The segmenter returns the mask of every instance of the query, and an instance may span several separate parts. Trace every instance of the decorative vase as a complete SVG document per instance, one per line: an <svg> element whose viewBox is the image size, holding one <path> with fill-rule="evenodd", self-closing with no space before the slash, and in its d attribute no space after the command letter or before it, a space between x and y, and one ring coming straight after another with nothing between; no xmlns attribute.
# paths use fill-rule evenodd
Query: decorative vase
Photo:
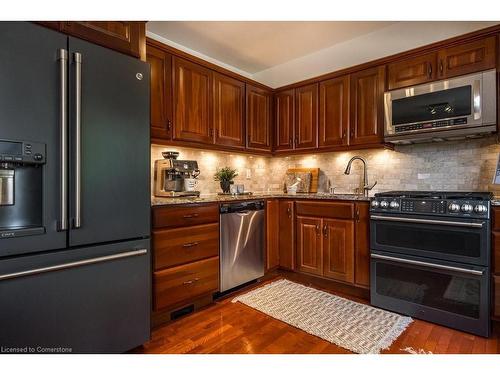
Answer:
<svg viewBox="0 0 500 375"><path fill-rule="evenodd" d="M230 191L230 186L232 182L231 181L223 180L221 181L220 182L220 186L224 194L225 193L229 193Z"/></svg>

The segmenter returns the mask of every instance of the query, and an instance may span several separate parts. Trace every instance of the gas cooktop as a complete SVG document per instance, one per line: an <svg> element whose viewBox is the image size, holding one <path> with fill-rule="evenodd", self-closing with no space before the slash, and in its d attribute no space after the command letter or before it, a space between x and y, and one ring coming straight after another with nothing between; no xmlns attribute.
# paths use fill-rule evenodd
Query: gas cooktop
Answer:
<svg viewBox="0 0 500 375"><path fill-rule="evenodd" d="M376 193L374 197L387 197L410 198L416 198L439 199L456 199L479 200L489 200L493 198L493 194L490 192L458 192L436 191L387 191L389 192Z"/></svg>

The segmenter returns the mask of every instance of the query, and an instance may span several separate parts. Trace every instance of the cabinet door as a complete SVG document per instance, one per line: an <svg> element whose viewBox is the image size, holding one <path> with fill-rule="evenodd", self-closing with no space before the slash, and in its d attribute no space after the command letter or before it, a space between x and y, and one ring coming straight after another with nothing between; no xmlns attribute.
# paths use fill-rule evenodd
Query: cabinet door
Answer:
<svg viewBox="0 0 500 375"><path fill-rule="evenodd" d="M322 264L322 220L318 218L301 217L297 217L297 267L298 271L318 275L323 275Z"/></svg>
<svg viewBox="0 0 500 375"><path fill-rule="evenodd" d="M385 66L379 66L354 73L351 75L350 110L350 144L356 145L363 144L373 144L382 142L383 138L383 98L384 90L385 70Z"/></svg>
<svg viewBox="0 0 500 375"><path fill-rule="evenodd" d="M245 126L244 122L245 118L245 83L221 74L214 73L213 119L215 134L215 143L218 145L229 146L237 148L245 148Z"/></svg>
<svg viewBox="0 0 500 375"><path fill-rule="evenodd" d="M318 109L318 84L312 84L295 89L295 109L296 113L295 118L295 148L300 149L315 148L317 147Z"/></svg>
<svg viewBox="0 0 500 375"><path fill-rule="evenodd" d="M422 84L436 79L437 71L436 67L437 63L437 53L431 53L395 62L388 65L388 89L390 90L408 86Z"/></svg>
<svg viewBox="0 0 500 375"><path fill-rule="evenodd" d="M439 65L438 78L447 78L495 68L496 60L496 53L495 36L490 37L448 48L441 50L438 55Z"/></svg>
<svg viewBox="0 0 500 375"><path fill-rule="evenodd" d="M326 147L349 144L347 136L349 123L349 77L345 76L321 82L319 85L319 134L318 138L319 147Z"/></svg>
<svg viewBox="0 0 500 375"><path fill-rule="evenodd" d="M271 93L263 89L246 84L246 122L247 144L247 148L252 149L271 151L271 141L270 137L271 131L271 106L272 98Z"/></svg>
<svg viewBox="0 0 500 375"><path fill-rule="evenodd" d="M279 204L279 265L283 268L293 270L295 269L295 236L294 213L294 201L280 201Z"/></svg>
<svg viewBox="0 0 500 375"><path fill-rule="evenodd" d="M292 88L291 90L287 90L276 93L275 98L275 133L276 131L275 140L275 149L276 151L293 149L294 139L295 135L294 132L295 102L294 98L295 98L294 90Z"/></svg>
<svg viewBox="0 0 500 375"><path fill-rule="evenodd" d="M279 266L279 204L280 204L279 200L274 199L272 200L268 200L266 204L266 243L267 247L266 266L266 270L270 270Z"/></svg>
<svg viewBox="0 0 500 375"><path fill-rule="evenodd" d="M150 84L150 115L151 137L163 139L167 140L171 139L172 115L172 64L172 56L157 48L147 45L147 60L150 64L151 69Z"/></svg>
<svg viewBox="0 0 500 375"><path fill-rule="evenodd" d="M212 72L208 69L180 58L173 57L174 89L174 113L173 136L175 140L189 141L213 144L213 130L210 118L211 108Z"/></svg>
<svg viewBox="0 0 500 375"><path fill-rule="evenodd" d="M370 287L370 254L369 215L369 203L356 203L355 236L355 284L362 287Z"/></svg>
<svg viewBox="0 0 500 375"><path fill-rule="evenodd" d="M493 276L493 315L496 319L500 320L500 275L497 275Z"/></svg>
<svg viewBox="0 0 500 375"><path fill-rule="evenodd" d="M86 40L133 56L140 57L145 47L145 22L131 21L73 21L71 22L61 22L61 31Z"/></svg>
<svg viewBox="0 0 500 375"><path fill-rule="evenodd" d="M340 281L352 283L354 280L354 225L353 221L349 220L323 219L323 254L324 258L323 267L323 276Z"/></svg>

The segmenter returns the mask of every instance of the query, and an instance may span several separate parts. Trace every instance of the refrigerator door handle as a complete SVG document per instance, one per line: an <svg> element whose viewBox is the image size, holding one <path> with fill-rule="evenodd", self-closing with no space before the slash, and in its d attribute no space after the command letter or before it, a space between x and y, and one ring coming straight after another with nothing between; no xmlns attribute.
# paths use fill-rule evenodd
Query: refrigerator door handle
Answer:
<svg viewBox="0 0 500 375"><path fill-rule="evenodd" d="M75 155L76 153L75 162L75 202L74 211L75 215L73 224L73 228L81 228L81 153L82 155L81 146L81 115L82 93L82 54L76 51L73 56L75 67Z"/></svg>
<svg viewBox="0 0 500 375"><path fill-rule="evenodd" d="M59 49L57 58L59 65L59 71L60 75L59 79L60 89L60 177L60 220L58 224L58 230L63 231L68 230L67 189L68 188L67 175L68 135L68 102L67 88L68 70L68 51L65 49Z"/></svg>

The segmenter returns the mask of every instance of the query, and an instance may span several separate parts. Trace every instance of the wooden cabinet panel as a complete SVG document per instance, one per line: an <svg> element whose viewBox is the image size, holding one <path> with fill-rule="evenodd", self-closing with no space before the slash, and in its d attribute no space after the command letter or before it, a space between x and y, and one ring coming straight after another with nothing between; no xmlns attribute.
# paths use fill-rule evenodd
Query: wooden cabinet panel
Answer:
<svg viewBox="0 0 500 375"><path fill-rule="evenodd" d="M145 22L133 21L72 21L70 22L61 22L61 31L80 38L139 58L145 49Z"/></svg>
<svg viewBox="0 0 500 375"><path fill-rule="evenodd" d="M247 142L246 144L248 149L253 149L271 151L271 131L272 127L271 114L272 95L269 91L246 84L246 124Z"/></svg>
<svg viewBox="0 0 500 375"><path fill-rule="evenodd" d="M323 219L323 276L337 280L350 283L354 282L354 225L353 221L349 220Z"/></svg>
<svg viewBox="0 0 500 375"><path fill-rule="evenodd" d="M500 275L497 275L493 276L493 316L498 319L500 319Z"/></svg>
<svg viewBox="0 0 500 375"><path fill-rule="evenodd" d="M194 298L218 290L219 270L219 257L215 257L155 272L153 273L154 303L154 310L156 311Z"/></svg>
<svg viewBox="0 0 500 375"><path fill-rule="evenodd" d="M295 269L295 229L294 220L295 216L294 211L294 202L281 200L279 203L279 265L283 268L293 270Z"/></svg>
<svg viewBox="0 0 500 375"><path fill-rule="evenodd" d="M349 76L345 76L321 82L319 85L319 121L318 142L319 148L340 145L346 145L348 141L349 113Z"/></svg>
<svg viewBox="0 0 500 375"><path fill-rule="evenodd" d="M354 203L350 202L320 202L304 201L300 201L296 203L296 207L297 215L302 216L323 217L330 218L349 219L353 219L355 214L354 207Z"/></svg>
<svg viewBox="0 0 500 375"><path fill-rule="evenodd" d="M388 65L388 89L391 90L407 86L422 84L436 79L437 71L437 53L431 53L395 62Z"/></svg>
<svg viewBox="0 0 500 375"><path fill-rule="evenodd" d="M245 148L245 83L221 74L214 73L213 122L213 126L215 133L215 143L218 145L229 146L237 148Z"/></svg>
<svg viewBox="0 0 500 375"><path fill-rule="evenodd" d="M173 103L172 96L172 56L159 49L148 45L146 59L150 64L151 68L150 83L150 116L151 138L171 139L172 115L172 107Z"/></svg>
<svg viewBox="0 0 500 375"><path fill-rule="evenodd" d="M383 138L383 101L385 74L385 66L379 66L351 74L350 87L350 144L356 145L365 144L373 144L382 142Z"/></svg>
<svg viewBox="0 0 500 375"><path fill-rule="evenodd" d="M318 111L318 84L306 85L295 90L295 141L294 141L296 149L304 149L317 147Z"/></svg>
<svg viewBox="0 0 500 375"><path fill-rule="evenodd" d="M297 230L297 270L303 272L319 275L323 274L322 265L322 227L321 229L322 220L318 218L300 217L298 215L296 224Z"/></svg>
<svg viewBox="0 0 500 375"><path fill-rule="evenodd" d="M195 261L210 257L217 256L219 252L219 223L171 229L157 230L153 230L154 258L154 269L159 270L163 268L170 267Z"/></svg>
<svg viewBox="0 0 500 375"><path fill-rule="evenodd" d="M491 270L495 273L499 273L500 275L500 232L492 232L492 255L493 257L492 262L493 270Z"/></svg>
<svg viewBox="0 0 500 375"><path fill-rule="evenodd" d="M275 149L277 151L293 149L295 134L294 135L295 101L295 93L293 89L279 92L275 94Z"/></svg>
<svg viewBox="0 0 500 375"><path fill-rule="evenodd" d="M440 50L438 54L439 65L438 78L447 78L472 73L483 70L492 69L496 67L496 37L490 37Z"/></svg>
<svg viewBox="0 0 500 375"><path fill-rule="evenodd" d="M173 59L174 88L173 92L174 104L174 112L173 137L177 140L207 143L213 143L213 131L211 118L212 88L212 71L202 66L174 56Z"/></svg>
<svg viewBox="0 0 500 375"><path fill-rule="evenodd" d="M492 227L491 229L495 231L500 231L500 207L496 206L498 207L493 206L492 209L491 214L492 212Z"/></svg>
<svg viewBox="0 0 500 375"><path fill-rule="evenodd" d="M219 208L218 204L213 203L211 204L198 204L200 205L191 204L184 206L175 205L163 207L153 207L153 228L168 228L188 226L210 223L219 223Z"/></svg>
<svg viewBox="0 0 500 375"><path fill-rule="evenodd" d="M273 199L266 202L266 245L267 250L266 255L266 270L270 270L279 266L279 200Z"/></svg>
<svg viewBox="0 0 500 375"><path fill-rule="evenodd" d="M364 203L356 203L355 235L355 279L354 281L356 285L363 287L370 287L370 244L369 221L369 203L362 202Z"/></svg>

